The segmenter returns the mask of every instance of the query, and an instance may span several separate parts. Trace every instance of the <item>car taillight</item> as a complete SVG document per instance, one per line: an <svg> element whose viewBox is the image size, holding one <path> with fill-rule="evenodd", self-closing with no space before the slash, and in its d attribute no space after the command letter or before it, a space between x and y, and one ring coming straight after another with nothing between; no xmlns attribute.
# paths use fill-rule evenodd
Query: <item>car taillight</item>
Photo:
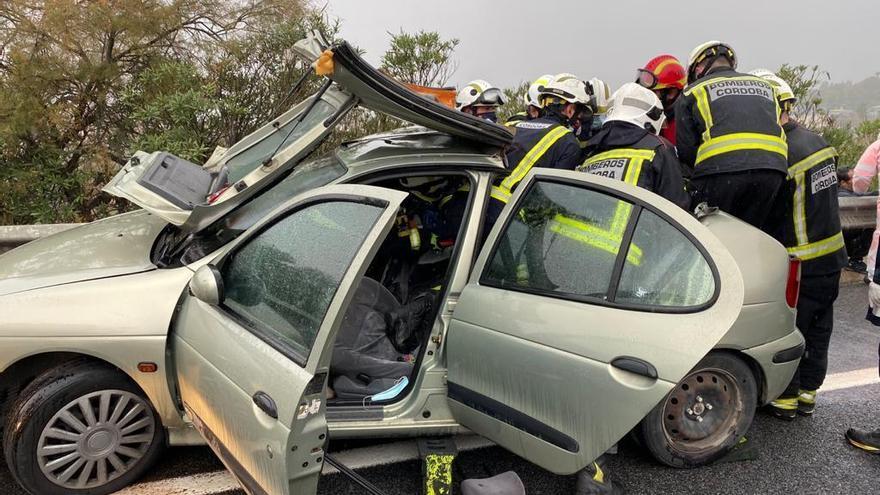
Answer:
<svg viewBox="0 0 880 495"><path fill-rule="evenodd" d="M789 263L788 277L786 287L786 302L790 308L796 308L799 294L801 260L794 258L790 258Z"/></svg>
<svg viewBox="0 0 880 495"><path fill-rule="evenodd" d="M210 204L211 204L217 200L230 186L226 185L214 193L209 196L207 201L209 205Z"/></svg>

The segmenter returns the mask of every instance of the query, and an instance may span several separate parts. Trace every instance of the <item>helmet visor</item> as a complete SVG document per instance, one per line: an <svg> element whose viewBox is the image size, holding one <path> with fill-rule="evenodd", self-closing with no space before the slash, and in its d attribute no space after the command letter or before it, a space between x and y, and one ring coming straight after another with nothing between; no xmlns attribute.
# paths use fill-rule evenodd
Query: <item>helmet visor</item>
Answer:
<svg viewBox="0 0 880 495"><path fill-rule="evenodd" d="M648 89L652 89L656 87L659 82L657 76L653 72L643 69L637 69L637 76L636 83Z"/></svg>
<svg viewBox="0 0 880 495"><path fill-rule="evenodd" d="M489 88L481 93L471 105L476 106L499 106L504 104L506 100L501 90L497 88Z"/></svg>

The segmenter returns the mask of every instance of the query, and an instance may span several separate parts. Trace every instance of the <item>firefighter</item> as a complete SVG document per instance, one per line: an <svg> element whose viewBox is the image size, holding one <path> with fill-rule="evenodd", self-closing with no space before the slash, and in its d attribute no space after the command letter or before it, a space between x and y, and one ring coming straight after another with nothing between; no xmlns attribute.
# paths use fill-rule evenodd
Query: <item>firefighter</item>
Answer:
<svg viewBox="0 0 880 495"><path fill-rule="evenodd" d="M537 119L541 116L542 108L539 95L540 90L552 80L552 75L546 74L541 76L531 83L523 97L526 107L526 111L516 113L507 120L504 125L509 127L514 128L518 122Z"/></svg>
<svg viewBox="0 0 880 495"><path fill-rule="evenodd" d="M675 105L687 81L687 75L684 67L676 57L665 54L652 58L643 68L637 69L636 83L654 92L662 103L666 118L665 125L659 134L674 145L676 144Z"/></svg>
<svg viewBox="0 0 880 495"><path fill-rule="evenodd" d="M558 74L539 93L539 101L543 108L543 117L517 123L514 141L506 156L508 165L513 167L511 173L492 188L491 195L492 199L487 212L487 223L490 228L519 183L533 167L543 167L573 170L580 164L581 149L572 129L580 126L585 121L589 127L593 115L592 100L585 82L570 74Z"/></svg>
<svg viewBox="0 0 880 495"><path fill-rule="evenodd" d="M690 183L694 194L694 204L707 202L759 228L769 229L768 218L777 195L784 184L787 172L787 148L784 132L779 123L779 106L770 83L758 77L736 72L737 59L733 49L723 42L711 41L696 47L690 55L688 69L688 85L680 98L675 111L677 151L682 162L694 170Z"/></svg>
<svg viewBox="0 0 880 495"><path fill-rule="evenodd" d="M607 120L599 132L587 144L586 150L588 158L577 170L628 182L656 193L684 208L689 208L690 198L686 193L678 159L671 144L658 136L665 120L662 103L653 92L635 83L627 83L615 92L611 99Z"/></svg>
<svg viewBox="0 0 880 495"><path fill-rule="evenodd" d="M497 122L497 109L506 102L503 92L498 88L493 86L485 80L474 80L469 83L458 92L456 96L456 109L461 111L493 122Z"/></svg>
<svg viewBox="0 0 880 495"><path fill-rule="evenodd" d="M781 121L787 136L788 148L788 177L783 190L781 236L789 254L801 260L801 282L797 308L797 326L806 339L806 349L797 371L785 392L770 404L774 415L782 419L793 420L797 414L810 415L814 412L818 390L826 376L828 348L833 325L833 305L838 294L840 272L847 262L847 258L838 211L837 153L821 136L803 127L789 117L789 112L796 99L789 85L770 71L758 70L751 73L769 81L775 89L781 109Z"/></svg>

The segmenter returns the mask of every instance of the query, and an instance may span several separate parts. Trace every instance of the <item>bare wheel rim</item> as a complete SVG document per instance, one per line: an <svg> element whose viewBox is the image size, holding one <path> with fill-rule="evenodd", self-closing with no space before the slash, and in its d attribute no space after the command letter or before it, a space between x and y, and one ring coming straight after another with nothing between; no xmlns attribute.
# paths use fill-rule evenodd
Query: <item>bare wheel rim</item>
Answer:
<svg viewBox="0 0 880 495"><path fill-rule="evenodd" d="M685 377L667 397L663 409L663 426L666 437L673 444L675 449L684 452L697 453L716 448L724 443L735 426L744 411L742 394L737 379L730 373L725 370L712 368L698 370Z"/></svg>
<svg viewBox="0 0 880 495"><path fill-rule="evenodd" d="M62 487L72 489L87 489L104 485L127 472L142 459L153 442L156 428L156 419L151 408L144 399L133 393L121 390L101 390L83 396L70 402L51 418L40 434L36 453L39 467L48 480Z"/></svg>

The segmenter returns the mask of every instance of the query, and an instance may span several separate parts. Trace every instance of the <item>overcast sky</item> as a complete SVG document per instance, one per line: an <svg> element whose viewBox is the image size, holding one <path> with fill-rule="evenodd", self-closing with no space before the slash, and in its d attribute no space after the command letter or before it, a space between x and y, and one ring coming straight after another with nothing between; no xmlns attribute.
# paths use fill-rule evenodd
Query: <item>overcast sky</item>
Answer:
<svg viewBox="0 0 880 495"><path fill-rule="evenodd" d="M832 81L860 81L880 70L880 0L767 0L703 1L693 0L567 0L563 1L477 0L329 0L328 11L342 21L342 37L366 51L366 58L376 65L388 45L388 32L430 30L461 40L455 55L459 67L450 82L456 85L481 77L498 86L511 86L523 80L531 80L544 73L571 72L583 78L600 77L615 87L634 79L635 69L659 53L672 53L684 62L693 46L713 38L729 42L737 52L743 71L761 67L775 69L783 63L817 64L831 73Z"/></svg>

